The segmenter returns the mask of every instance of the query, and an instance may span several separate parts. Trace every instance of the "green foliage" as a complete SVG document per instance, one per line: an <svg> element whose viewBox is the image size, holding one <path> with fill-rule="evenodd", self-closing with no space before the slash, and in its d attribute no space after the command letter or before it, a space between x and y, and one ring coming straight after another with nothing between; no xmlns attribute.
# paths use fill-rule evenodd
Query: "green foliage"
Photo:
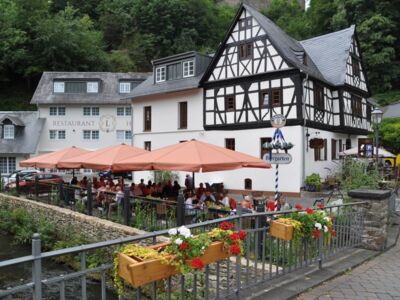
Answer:
<svg viewBox="0 0 400 300"><path fill-rule="evenodd" d="M400 118L385 118L387 119L383 119L379 129L380 141L380 145L381 145L386 149L391 152L395 154L399 154L400 152Z"/></svg>
<svg viewBox="0 0 400 300"><path fill-rule="evenodd" d="M374 189L379 187L378 183L380 178L374 166L370 166L367 161L352 159L353 158L348 158L343 161L342 166L341 180L343 188L347 191L352 189L363 188L369 188Z"/></svg>
<svg viewBox="0 0 400 300"><path fill-rule="evenodd" d="M308 185L315 187L316 190L320 190L321 186L321 179L320 175L316 173L312 173L312 174L307 176L305 180L305 183Z"/></svg>
<svg viewBox="0 0 400 300"><path fill-rule="evenodd" d="M158 183L159 182L166 182L170 180L170 181L179 180L179 174L175 172L169 171L153 171L153 181Z"/></svg>

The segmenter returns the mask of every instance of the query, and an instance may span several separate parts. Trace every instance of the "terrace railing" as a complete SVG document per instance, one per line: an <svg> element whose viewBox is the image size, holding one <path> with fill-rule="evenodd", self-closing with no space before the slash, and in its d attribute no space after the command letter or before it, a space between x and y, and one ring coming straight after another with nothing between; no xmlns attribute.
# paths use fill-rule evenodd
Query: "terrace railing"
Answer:
<svg viewBox="0 0 400 300"><path fill-rule="evenodd" d="M331 236L314 239L304 239L299 242L278 240L270 235L268 229L268 220L278 216L285 216L293 211L263 212L251 214L241 214L239 208L238 215L208 221L188 226L194 234L207 231L218 226L223 221L233 222L236 228L247 231L244 255L240 257L232 257L206 266L204 270L200 272L178 275L135 289L128 286L124 287L124 297L140 299L221 299L234 295L238 298L245 289L271 280L300 269L310 265L322 267L325 260L332 255L339 254L341 250L359 245L361 241L364 222L364 209L360 209L366 202L357 202L348 204L324 207L324 211L334 219L333 228L338 234L335 238ZM110 288L109 279L113 272L113 253L122 245L129 243L137 243L145 245L154 244L162 237L167 236L167 229L141 235L128 237L49 252L41 253L40 236L35 234L32 240L32 254L27 256L0 262L0 272L19 264L30 264L32 268L32 274L22 285L17 282L15 286L5 287L0 292L0 298L9 296L16 297L22 292L30 292L35 300L41 299L48 294L49 287L57 287L59 295L52 295L53 298L67 299L71 298L70 291L65 288L66 284L72 280L80 280L80 293L81 299L87 299L87 278L96 275L101 285L101 300L106 299L106 290ZM80 263L80 270L72 271L68 273L44 278L42 274L43 261L67 255L79 257ZM95 251L102 251L103 262L89 268L87 258Z"/></svg>

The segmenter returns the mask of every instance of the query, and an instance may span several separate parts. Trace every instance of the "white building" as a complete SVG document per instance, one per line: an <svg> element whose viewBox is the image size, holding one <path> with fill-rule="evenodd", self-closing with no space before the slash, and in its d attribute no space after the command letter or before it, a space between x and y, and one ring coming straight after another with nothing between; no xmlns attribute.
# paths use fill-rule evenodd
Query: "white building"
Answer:
<svg viewBox="0 0 400 300"><path fill-rule="evenodd" d="M0 172L3 176L9 174L16 170L20 161L28 158L32 155L36 155L38 151L38 146L39 140L45 121L44 119L38 117L38 113L30 111L2 111L0 114Z"/></svg>
<svg viewBox="0 0 400 300"><path fill-rule="evenodd" d="M362 143L370 130L371 103L367 99L369 92L354 26L340 31L299 42L289 36L269 19L248 5L242 4L227 34L213 58L192 52L153 61L154 72L128 96L132 98L134 117L133 129L135 146L154 149L193 138L261 157L267 151L261 146L271 139L275 130L271 128L270 117L276 114L284 114L288 124L282 130L286 139L296 145L289 153L293 156L292 164L280 166L280 190L292 195L298 195L307 175L317 171L323 178L329 174L328 168L334 169L340 150ZM274 171L248 169L225 172L216 172L197 175L197 182L224 182L226 189L242 191L246 188L270 192L274 190ZM310 140L320 143L324 148L310 149Z"/></svg>
<svg viewBox="0 0 400 300"><path fill-rule="evenodd" d="M149 74L139 73L78 72L44 72L30 103L37 105L39 117L45 120L37 152L41 154L71 146L76 146L92 150L120 143L131 144L132 134L132 114L130 102L121 100L124 95L130 93Z"/></svg>

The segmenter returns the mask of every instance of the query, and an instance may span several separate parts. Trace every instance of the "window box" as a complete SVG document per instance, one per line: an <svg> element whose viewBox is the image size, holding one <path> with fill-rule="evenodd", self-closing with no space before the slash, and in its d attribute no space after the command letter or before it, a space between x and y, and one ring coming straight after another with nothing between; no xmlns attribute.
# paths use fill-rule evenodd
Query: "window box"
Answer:
<svg viewBox="0 0 400 300"><path fill-rule="evenodd" d="M269 233L270 235L279 239L288 241L293 240L293 237L294 229L293 225L283 223L278 220L274 220L276 221L271 221L270 226Z"/></svg>
<svg viewBox="0 0 400 300"><path fill-rule="evenodd" d="M160 259L143 260L137 257L128 256L122 253L118 253L118 275L133 286L137 288L149 283L167 278L180 273L175 266L168 265ZM228 258L230 256L229 252L224 249L224 242L220 241L212 242L205 252L200 258L205 265ZM148 247L147 248L160 251L170 244L170 242L164 243Z"/></svg>

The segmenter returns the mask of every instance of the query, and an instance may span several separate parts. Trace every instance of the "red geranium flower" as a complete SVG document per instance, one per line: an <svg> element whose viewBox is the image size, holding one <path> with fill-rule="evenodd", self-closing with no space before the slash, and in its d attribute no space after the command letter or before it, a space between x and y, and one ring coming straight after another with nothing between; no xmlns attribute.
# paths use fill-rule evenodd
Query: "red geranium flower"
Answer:
<svg viewBox="0 0 400 300"><path fill-rule="evenodd" d="M324 204L323 203L319 203L317 206L318 208L323 209L324 208Z"/></svg>
<svg viewBox="0 0 400 300"><path fill-rule="evenodd" d="M239 234L239 238L242 240L244 240L247 235L247 233L245 231L241 230L240 230L238 234Z"/></svg>
<svg viewBox="0 0 400 300"><path fill-rule="evenodd" d="M229 222L225 221L220 224L220 229L225 230L234 229L234 224L233 224Z"/></svg>
<svg viewBox="0 0 400 300"><path fill-rule="evenodd" d="M204 264L202 260L198 258L194 259L193 259L191 263L191 267L194 269L197 269L202 270L204 268Z"/></svg>
<svg viewBox="0 0 400 300"><path fill-rule="evenodd" d="M319 238L320 236L320 231L319 231L315 229L313 229L312 233L314 238Z"/></svg>
<svg viewBox="0 0 400 300"><path fill-rule="evenodd" d="M312 208L307 208L306 211L308 214L313 214L314 212Z"/></svg>
<svg viewBox="0 0 400 300"><path fill-rule="evenodd" d="M335 237L337 236L337 232L334 230L332 230L332 236Z"/></svg>
<svg viewBox="0 0 400 300"><path fill-rule="evenodd" d="M273 200L269 200L271 201L268 201L267 206L267 210L270 211L275 211L275 202Z"/></svg>
<svg viewBox="0 0 400 300"><path fill-rule="evenodd" d="M234 255L239 255L241 253L241 249L240 248L237 244L234 244L230 246L230 253Z"/></svg>
<svg viewBox="0 0 400 300"><path fill-rule="evenodd" d="M180 250L183 251L186 249L190 249L190 247L189 243L185 242L183 242L180 246Z"/></svg>
<svg viewBox="0 0 400 300"><path fill-rule="evenodd" d="M300 204L296 204L295 207L297 210L303 210L303 206Z"/></svg>
<svg viewBox="0 0 400 300"><path fill-rule="evenodd" d="M229 237L231 241L235 241L240 239L240 234L236 232L232 233Z"/></svg>

